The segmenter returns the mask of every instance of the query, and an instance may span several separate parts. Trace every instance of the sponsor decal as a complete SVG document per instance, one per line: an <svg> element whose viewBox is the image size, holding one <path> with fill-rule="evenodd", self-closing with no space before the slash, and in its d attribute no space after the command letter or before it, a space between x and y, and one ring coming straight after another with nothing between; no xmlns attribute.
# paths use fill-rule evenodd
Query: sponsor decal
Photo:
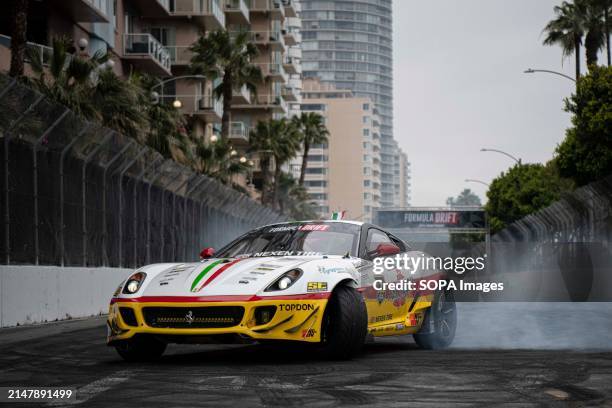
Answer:
<svg viewBox="0 0 612 408"><path fill-rule="evenodd" d="M326 231L329 229L329 225L321 224L308 224L304 225L301 225L298 230L303 231Z"/></svg>
<svg viewBox="0 0 612 408"><path fill-rule="evenodd" d="M276 268L261 267L257 267L259 268L256 268L256 270L261 271L272 271Z"/></svg>
<svg viewBox="0 0 612 408"><path fill-rule="evenodd" d="M278 306L280 306L280 310L283 311L309 311L314 310L314 305L310 304L282 304Z"/></svg>
<svg viewBox="0 0 612 408"><path fill-rule="evenodd" d="M387 315L374 316L371 318L370 319L370 323L375 323L390 320L392 319L392 314L385 314Z"/></svg>
<svg viewBox="0 0 612 408"><path fill-rule="evenodd" d="M302 338L307 338L314 337L316 333L316 330L311 328L309 329L302 330Z"/></svg>
<svg viewBox="0 0 612 408"><path fill-rule="evenodd" d="M277 257L284 256L322 256L321 252L297 251L290 250L292 251L274 251L260 252L247 255L247 256L252 257L272 257L279 256Z"/></svg>
<svg viewBox="0 0 612 408"><path fill-rule="evenodd" d="M324 274L338 273L342 273L347 272L347 268L341 267L334 267L328 268L321 266L317 266L318 272Z"/></svg>
<svg viewBox="0 0 612 408"><path fill-rule="evenodd" d="M247 280L239 280L238 283L241 284L247 284L250 282Z"/></svg>
<svg viewBox="0 0 612 408"><path fill-rule="evenodd" d="M398 325L397 323L395 327L396 329L397 330L403 330L405 327L405 325L400 323Z"/></svg>
<svg viewBox="0 0 612 408"><path fill-rule="evenodd" d="M281 226L273 227L267 230L266 232L270 233L281 232L295 231L298 227L297 225L284 225L286 226Z"/></svg>
<svg viewBox="0 0 612 408"><path fill-rule="evenodd" d="M327 287L327 282L308 282L307 285L307 292L320 292L327 291L328 285Z"/></svg>

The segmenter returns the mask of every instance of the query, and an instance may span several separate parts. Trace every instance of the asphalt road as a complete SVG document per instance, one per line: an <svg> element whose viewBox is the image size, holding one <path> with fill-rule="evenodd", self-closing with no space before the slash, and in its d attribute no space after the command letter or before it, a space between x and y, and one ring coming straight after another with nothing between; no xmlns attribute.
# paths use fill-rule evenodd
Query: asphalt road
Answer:
<svg viewBox="0 0 612 408"><path fill-rule="evenodd" d="M222 407L297 406L321 407L336 406L426 407L489 406L525 407L560 406L612 406L612 352L604 349L559 350L554 343L535 344L539 349L522 349L525 333L520 336L519 348L513 347L511 342L499 343L499 336L506 337L516 331L513 327L495 325L495 307L460 308L464 318L457 337L457 348L443 351L421 351L407 338L386 339L367 346L363 355L351 361L332 362L321 359L315 353L305 354L279 350L271 346L172 346L158 363L126 364L104 343L105 329L101 318L31 327L0 330L0 386L57 386L77 388L78 399L73 404L85 407L185 407L208 406ZM576 321L585 322L585 327L565 327L575 337L594 337L580 330L586 329L590 314L582 312ZM608 305L606 313L592 312L605 323L612 314ZM484 338L477 348L464 348L476 337ZM514 307L506 310L508 316L516 313ZM584 348L585 342L578 342L574 348ZM608 324L601 332L606 333L612 329ZM27 407L29 403L18 403L15 407Z"/></svg>

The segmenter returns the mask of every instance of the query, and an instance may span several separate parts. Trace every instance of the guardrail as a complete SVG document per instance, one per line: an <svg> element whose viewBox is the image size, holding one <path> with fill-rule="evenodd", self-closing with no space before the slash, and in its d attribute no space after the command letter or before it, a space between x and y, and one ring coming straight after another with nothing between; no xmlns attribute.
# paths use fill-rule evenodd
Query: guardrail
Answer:
<svg viewBox="0 0 612 408"><path fill-rule="evenodd" d="M149 56L157 61L161 66L170 71L171 61L170 54L161 43L154 38L150 33L130 33L123 35L124 43L124 56Z"/></svg>

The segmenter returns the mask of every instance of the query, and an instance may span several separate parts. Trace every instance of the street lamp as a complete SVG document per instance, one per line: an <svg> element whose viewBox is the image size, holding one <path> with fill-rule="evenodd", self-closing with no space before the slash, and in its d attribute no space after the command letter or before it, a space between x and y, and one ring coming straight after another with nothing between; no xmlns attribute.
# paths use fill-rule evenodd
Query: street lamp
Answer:
<svg viewBox="0 0 612 408"><path fill-rule="evenodd" d="M488 187L490 186L490 184L480 180L474 179L465 179L465 182L469 182L482 184Z"/></svg>
<svg viewBox="0 0 612 408"><path fill-rule="evenodd" d="M534 69L530 68L526 70L525 69L524 73L532 74L533 73L547 73L557 75L563 77L572 81L575 83L576 81L577 80L567 75L560 72L550 70Z"/></svg>
<svg viewBox="0 0 612 408"><path fill-rule="evenodd" d="M177 109L180 109L182 107L182 103L179 99L175 99L173 102L173 107Z"/></svg>
<svg viewBox="0 0 612 408"><path fill-rule="evenodd" d="M210 142L212 143L216 143L218 140L218 136L214 134L210 137Z"/></svg>
<svg viewBox="0 0 612 408"><path fill-rule="evenodd" d="M521 160L506 152L500 150L494 149L481 148L480 152L494 152L502 154L510 158L520 165L521 164Z"/></svg>

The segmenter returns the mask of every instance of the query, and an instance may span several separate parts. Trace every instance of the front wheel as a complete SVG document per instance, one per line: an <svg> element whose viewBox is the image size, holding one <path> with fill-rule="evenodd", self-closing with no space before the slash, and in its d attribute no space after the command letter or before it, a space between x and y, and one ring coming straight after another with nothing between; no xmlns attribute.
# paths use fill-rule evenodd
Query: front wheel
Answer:
<svg viewBox="0 0 612 408"><path fill-rule="evenodd" d="M452 291L440 291L435 294L434 302L431 307L427 312L421 328L417 333L413 335L415 341L421 348L425 349L434 350L446 348L451 344L455 336L457 321L457 311L453 293Z"/></svg>
<svg viewBox="0 0 612 408"><path fill-rule="evenodd" d="M329 301L323 319L321 340L323 352L327 357L335 359L347 359L359 353L364 344L367 332L367 312L364 300L362 296L356 289L346 286L340 286L335 289Z"/></svg>
<svg viewBox="0 0 612 408"><path fill-rule="evenodd" d="M153 337L142 337L136 336L131 339L118 342L114 346L117 352L124 360L132 362L135 361L150 361L155 360L162 356L168 344Z"/></svg>

